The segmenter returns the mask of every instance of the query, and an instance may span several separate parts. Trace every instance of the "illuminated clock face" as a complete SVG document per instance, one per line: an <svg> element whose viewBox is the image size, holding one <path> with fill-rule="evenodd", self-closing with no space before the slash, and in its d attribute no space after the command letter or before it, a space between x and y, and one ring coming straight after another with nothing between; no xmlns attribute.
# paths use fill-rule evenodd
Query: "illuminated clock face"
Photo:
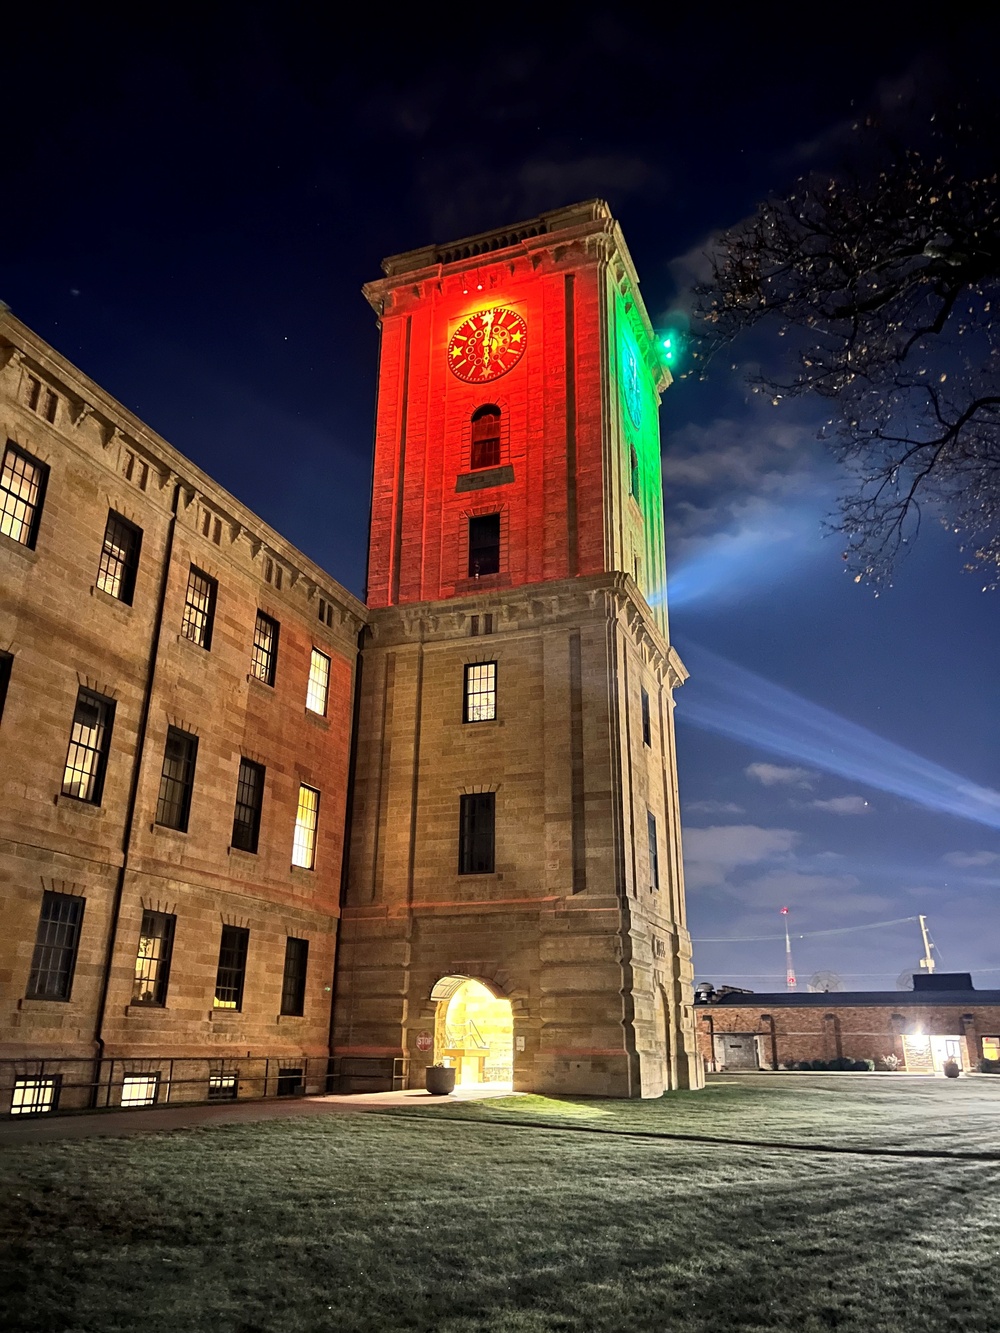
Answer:
<svg viewBox="0 0 1000 1333"><path fill-rule="evenodd" d="M622 349L622 382L624 399L633 424L638 428L642 418L642 396L637 357L633 348L626 344Z"/></svg>
<svg viewBox="0 0 1000 1333"><path fill-rule="evenodd" d="M508 308L496 307L476 312L465 320L454 333L448 347L448 364L453 374L461 380L473 384L483 383L497 379L511 370L523 356L526 345L526 323L518 313Z"/></svg>

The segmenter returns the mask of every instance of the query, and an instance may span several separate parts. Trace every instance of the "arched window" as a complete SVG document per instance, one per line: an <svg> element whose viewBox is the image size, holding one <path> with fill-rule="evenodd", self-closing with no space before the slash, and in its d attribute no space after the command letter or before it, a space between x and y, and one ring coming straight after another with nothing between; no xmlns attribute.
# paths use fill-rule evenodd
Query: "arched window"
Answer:
<svg viewBox="0 0 1000 1333"><path fill-rule="evenodd" d="M500 462L500 431L501 413L500 408L492 404L487 404L476 409L471 418L471 458L470 465L473 470L497 466Z"/></svg>

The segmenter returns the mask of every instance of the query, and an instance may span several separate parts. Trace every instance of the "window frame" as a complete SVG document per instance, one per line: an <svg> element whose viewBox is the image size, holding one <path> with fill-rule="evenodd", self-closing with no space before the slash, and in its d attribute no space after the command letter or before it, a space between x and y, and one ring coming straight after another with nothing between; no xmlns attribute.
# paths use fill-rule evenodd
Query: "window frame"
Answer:
<svg viewBox="0 0 1000 1333"><path fill-rule="evenodd" d="M258 850L266 769L264 765L241 756L237 780L231 847L249 854L257 854ZM240 819L241 809L249 812L249 818ZM245 781L245 775L253 778L253 782Z"/></svg>
<svg viewBox="0 0 1000 1333"><path fill-rule="evenodd" d="M9 1115L40 1115L54 1113L58 1107L62 1081L62 1075L58 1073L50 1075L31 1075L15 1077ZM26 1091L50 1092L51 1096L41 1105L38 1098L32 1099L30 1104L26 1106L17 1102L18 1093Z"/></svg>
<svg viewBox="0 0 1000 1333"><path fill-rule="evenodd" d="M250 673L252 678L272 688L275 684L280 630L280 624L275 618L258 609L256 615L252 648ZM261 633L262 629L267 632L267 642Z"/></svg>
<svg viewBox="0 0 1000 1333"><path fill-rule="evenodd" d="M479 793L465 793L460 796L458 865L458 875L495 874L496 814L495 792Z"/></svg>
<svg viewBox="0 0 1000 1333"><path fill-rule="evenodd" d="M176 924L175 914L144 909L141 922L136 954L132 993L130 1004L147 1008L165 1008L166 1004ZM143 940L153 941L158 946L155 952L143 954ZM141 988L148 988L146 994L138 993ZM162 923L163 929L158 931L154 928Z"/></svg>
<svg viewBox="0 0 1000 1333"><path fill-rule="evenodd" d="M60 791L60 795L87 804L101 806L116 709L115 701L92 690L80 686L74 709ZM82 706L96 707L98 720L94 728L85 728L78 716ZM86 732L95 730L99 734L95 745L84 739ZM90 756L89 767L79 765L82 756ZM74 785L82 788L85 794L72 789ZM78 726L82 730L77 737Z"/></svg>
<svg viewBox="0 0 1000 1333"><path fill-rule="evenodd" d="M489 662L466 663L464 667L463 690L463 724L472 724L497 720L497 661ZM488 684L483 688L474 688L483 682L477 679L477 673L488 671ZM483 710L487 711L481 715L475 715ZM485 699L486 703L476 702Z"/></svg>
<svg viewBox="0 0 1000 1333"><path fill-rule="evenodd" d="M26 999L68 1002L71 996L87 899L80 896L45 890L40 908L35 941L25 994ZM60 939L60 932L65 926L67 934L64 939ZM64 914L57 917L56 911Z"/></svg>
<svg viewBox="0 0 1000 1333"><path fill-rule="evenodd" d="M174 726L168 726L164 747L157 804L154 821L157 826L172 829L186 834L189 828L190 816L197 762L199 737ZM168 760L187 765L187 771L180 778L167 771ZM184 742L186 752L184 756L169 756L170 743ZM173 784L180 789L181 799L179 803L166 791L167 783ZM175 823L167 818L167 811L176 809L177 813Z"/></svg>
<svg viewBox="0 0 1000 1333"><path fill-rule="evenodd" d="M468 577L475 579L499 574L501 565L501 513L497 511L489 514L469 515L468 520ZM488 523L490 538L488 544L483 538ZM495 526L495 542L493 538Z"/></svg>
<svg viewBox="0 0 1000 1333"><path fill-rule="evenodd" d="M651 728L650 699L649 694L644 687L640 687L641 691L641 717L643 744L647 747L651 747Z"/></svg>
<svg viewBox="0 0 1000 1333"><path fill-rule="evenodd" d="M306 710L318 716L327 716L332 660L331 656L312 646L311 653L309 674L307 682ZM317 657L325 664L325 680L321 686L322 700L322 709L314 707L310 700L319 697L320 690L314 670Z"/></svg>
<svg viewBox="0 0 1000 1333"><path fill-rule="evenodd" d="M281 999L279 1012L281 1016L302 1017L304 1013L308 965L309 939L287 936L282 983Z"/></svg>
<svg viewBox="0 0 1000 1333"><path fill-rule="evenodd" d="M315 870L318 835L318 823L321 795L320 790L300 782L293 839L292 858L292 867L311 871ZM303 806L303 792L313 793L316 802L311 806ZM313 814L311 827L303 818L304 810ZM307 856L308 860L296 859L300 856Z"/></svg>
<svg viewBox="0 0 1000 1333"><path fill-rule="evenodd" d="M8 438L0 464L0 534L26 549L34 550L36 546L49 474L49 466ZM28 482L29 488L34 487L34 494L27 499L7 485L9 456L18 459L36 474ZM24 505L26 517L18 517L16 521L21 525L21 534L16 536L5 528L5 521L15 514L19 505ZM8 509L8 499L12 505Z"/></svg>
<svg viewBox="0 0 1000 1333"><path fill-rule="evenodd" d="M647 834L648 842L650 881L650 890L656 892L660 889L657 827L655 814L647 808Z"/></svg>
<svg viewBox="0 0 1000 1333"><path fill-rule="evenodd" d="M128 606L133 605L135 588L142 543L142 529L114 509L109 509L95 584L100 591ZM128 539L128 545L121 555L114 555L113 533L115 527ZM113 583L117 580L117 592L101 580L106 579ZM118 562L119 570L112 572L112 561Z"/></svg>
<svg viewBox="0 0 1000 1333"><path fill-rule="evenodd" d="M470 471L479 471L500 466L501 462L501 445L502 411L498 405L490 403L481 405L473 412L470 422L470 448L469 465Z"/></svg>
<svg viewBox="0 0 1000 1333"><path fill-rule="evenodd" d="M213 998L213 1009L228 1012L242 1012L244 996L249 939L249 928L223 924L220 941L215 990ZM220 991L226 993L226 998L220 997Z"/></svg>
<svg viewBox="0 0 1000 1333"><path fill-rule="evenodd" d="M218 581L199 567L192 563L189 568L181 627L181 637L206 651L211 651L218 590ZM204 598L204 606L193 600L193 592ZM204 584L203 590L195 586L200 582Z"/></svg>
<svg viewBox="0 0 1000 1333"><path fill-rule="evenodd" d="M148 1073L135 1073L123 1074L119 1105L123 1109L141 1108L156 1105L159 1100L160 1092L163 1086L162 1079L162 1070ZM144 1084L147 1090L144 1096L136 1098L129 1097L126 1101L127 1085Z"/></svg>

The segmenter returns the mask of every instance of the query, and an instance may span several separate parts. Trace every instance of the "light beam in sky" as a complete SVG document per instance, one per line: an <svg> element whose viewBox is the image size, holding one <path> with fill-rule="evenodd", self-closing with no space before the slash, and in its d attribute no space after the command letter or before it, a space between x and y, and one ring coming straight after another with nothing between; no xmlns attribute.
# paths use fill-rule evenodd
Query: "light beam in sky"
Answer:
<svg viewBox="0 0 1000 1333"><path fill-rule="evenodd" d="M905 798L921 806L1000 829L1000 792L978 785L842 717L756 675L703 648L688 643L681 654L692 676L691 693L678 699L678 719L773 753Z"/></svg>

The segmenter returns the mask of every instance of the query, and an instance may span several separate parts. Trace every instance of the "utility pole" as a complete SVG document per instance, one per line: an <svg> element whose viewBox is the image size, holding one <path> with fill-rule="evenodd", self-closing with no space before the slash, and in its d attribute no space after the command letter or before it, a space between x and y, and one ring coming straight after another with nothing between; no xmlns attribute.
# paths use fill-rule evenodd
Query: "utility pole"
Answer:
<svg viewBox="0 0 1000 1333"><path fill-rule="evenodd" d="M924 955L920 962L920 967L929 974L934 973L935 963L931 950L935 947L930 939L926 923L926 916L920 915L918 919L922 935Z"/></svg>
<svg viewBox="0 0 1000 1333"><path fill-rule="evenodd" d="M797 983L792 956L788 924L789 909L785 905L779 910L784 919L786 950L786 989L794 991L797 987Z"/></svg>

